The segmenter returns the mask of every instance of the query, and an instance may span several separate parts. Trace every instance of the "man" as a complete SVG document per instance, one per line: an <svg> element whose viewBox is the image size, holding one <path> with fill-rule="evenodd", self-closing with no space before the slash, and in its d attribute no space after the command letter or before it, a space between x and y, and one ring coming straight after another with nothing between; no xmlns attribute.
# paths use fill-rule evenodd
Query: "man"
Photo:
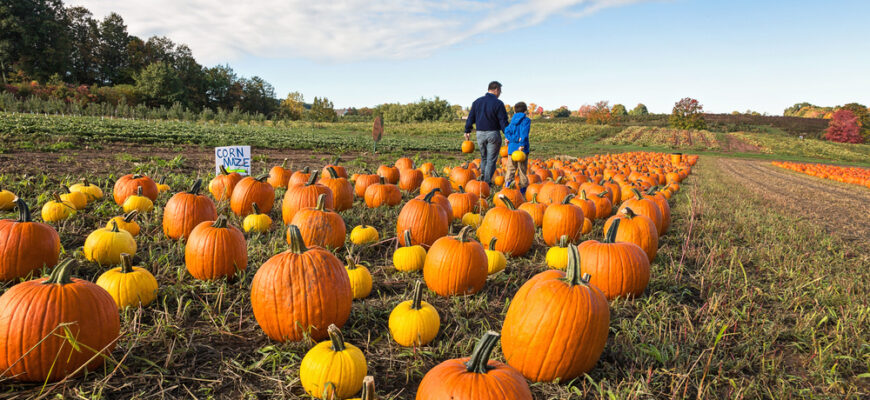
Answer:
<svg viewBox="0 0 870 400"><path fill-rule="evenodd" d="M470 133L472 129L472 125L476 125L478 146L481 154L481 172L484 180L492 186L492 177L495 172L502 140L501 133L508 124L507 114L503 102L498 99L502 91L502 86L497 80L489 83L487 93L473 102L467 120L465 128L465 139L470 141Z"/></svg>

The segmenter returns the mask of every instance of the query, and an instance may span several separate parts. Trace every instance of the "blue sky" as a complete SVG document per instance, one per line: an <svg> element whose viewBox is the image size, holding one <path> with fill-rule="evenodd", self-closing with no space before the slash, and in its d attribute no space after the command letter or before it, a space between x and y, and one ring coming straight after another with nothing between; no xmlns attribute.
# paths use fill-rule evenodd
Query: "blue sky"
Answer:
<svg viewBox="0 0 870 400"><path fill-rule="evenodd" d="M338 107L375 105L386 102L408 102L436 96L467 106L484 91L490 79L504 83L504 102L531 101L550 109L565 105L572 109L601 100L633 106L642 101L653 112L668 112L677 99L688 96L698 98L709 112L755 111L779 114L790 105L804 100L824 106L853 102L870 103L870 27L865 21L870 12L870 1L848 0L837 1L601 0L474 1L464 0L345 0L320 3L298 0L250 0L245 2L200 0L155 0L147 2L119 2L111 0L75 0L68 3L87 6L100 18L111 10L122 14L131 33L144 37L159 34L189 45L199 61L207 65L227 63L243 76L259 75L274 85L279 98L291 91L301 91L309 102L315 96L326 96Z"/></svg>

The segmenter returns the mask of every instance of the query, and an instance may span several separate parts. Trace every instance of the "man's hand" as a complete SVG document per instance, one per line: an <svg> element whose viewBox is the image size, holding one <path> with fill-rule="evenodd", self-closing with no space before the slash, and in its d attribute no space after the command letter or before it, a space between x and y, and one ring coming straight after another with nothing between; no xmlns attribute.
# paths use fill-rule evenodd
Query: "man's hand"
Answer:
<svg viewBox="0 0 870 400"><path fill-rule="evenodd" d="M466 140L470 140L470 133L465 133L464 136Z"/></svg>
<svg viewBox="0 0 870 400"><path fill-rule="evenodd" d="M522 151L524 151L524 147L522 146L517 150Z"/></svg>

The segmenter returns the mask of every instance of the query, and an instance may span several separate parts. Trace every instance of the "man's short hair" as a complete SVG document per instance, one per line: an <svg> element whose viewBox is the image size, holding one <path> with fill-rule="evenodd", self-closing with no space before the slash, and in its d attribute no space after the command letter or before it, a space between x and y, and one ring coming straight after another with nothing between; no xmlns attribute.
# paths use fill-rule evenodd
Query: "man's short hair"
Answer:
<svg viewBox="0 0 870 400"><path fill-rule="evenodd" d="M497 81L493 81L489 83L488 87L488 91L499 89L502 87L502 84Z"/></svg>
<svg viewBox="0 0 870 400"><path fill-rule="evenodd" d="M527 106L525 102L519 102L514 105L514 112L521 113L526 113L527 111Z"/></svg>

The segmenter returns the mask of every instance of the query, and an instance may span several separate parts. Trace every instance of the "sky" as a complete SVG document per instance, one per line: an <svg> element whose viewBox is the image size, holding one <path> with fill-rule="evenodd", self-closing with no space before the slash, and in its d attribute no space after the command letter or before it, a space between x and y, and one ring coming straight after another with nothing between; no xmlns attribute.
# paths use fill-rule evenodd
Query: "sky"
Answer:
<svg viewBox="0 0 870 400"><path fill-rule="evenodd" d="M631 108L642 102L654 113L669 113L675 102L684 96L699 99L707 112L756 111L778 116L791 104L807 101L824 107L854 102L870 105L870 23L870 0L787 1L757 0L518 0L496 1L446 0L356 0L316 1L288 0L151 0L147 1L67 0L67 5L85 5L98 19L114 11L123 17L131 34L144 38L157 34L188 45L202 65L229 64L240 76L261 76L275 87L278 98L299 90L309 102L316 96L329 98L337 108L371 106L383 103L405 103L436 96L467 107L486 91L487 83L496 79L504 85L501 99L510 105L518 101L533 102L551 110L564 105L573 110L603 100Z"/></svg>

